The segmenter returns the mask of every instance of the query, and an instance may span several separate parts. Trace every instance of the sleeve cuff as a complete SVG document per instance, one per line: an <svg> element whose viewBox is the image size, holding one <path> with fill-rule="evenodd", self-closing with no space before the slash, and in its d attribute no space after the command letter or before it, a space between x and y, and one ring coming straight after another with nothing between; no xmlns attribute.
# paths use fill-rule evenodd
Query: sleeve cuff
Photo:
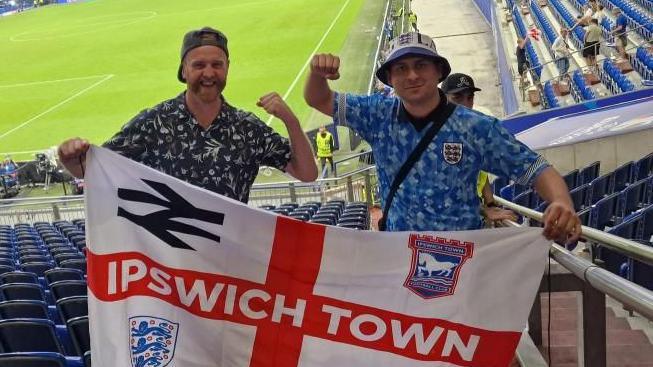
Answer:
<svg viewBox="0 0 653 367"><path fill-rule="evenodd" d="M530 186L533 182L546 168L551 167L549 163L543 156L539 156L537 160L529 167L525 174L520 177L520 178L516 180L516 183L522 185Z"/></svg>
<svg viewBox="0 0 653 367"><path fill-rule="evenodd" d="M334 124L340 126L347 126L346 115L346 93L336 93L334 100L334 112L335 110L334 119Z"/></svg>

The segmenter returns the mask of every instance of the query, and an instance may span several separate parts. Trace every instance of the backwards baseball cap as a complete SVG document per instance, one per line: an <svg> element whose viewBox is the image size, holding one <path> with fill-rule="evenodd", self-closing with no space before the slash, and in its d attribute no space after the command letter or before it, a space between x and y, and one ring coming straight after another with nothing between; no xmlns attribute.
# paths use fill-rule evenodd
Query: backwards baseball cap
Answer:
<svg viewBox="0 0 653 367"><path fill-rule="evenodd" d="M446 78L442 84L441 88L445 94L453 94L460 93L464 91L475 92L481 91L481 89L475 87L473 79L469 76L465 74L459 73L455 73L450 75Z"/></svg>
<svg viewBox="0 0 653 367"><path fill-rule="evenodd" d="M209 27L203 27L202 29L189 31L189 32L185 34L182 45L180 58L181 62L178 71L178 80L182 82L186 82L182 75L183 61L188 52L195 48L203 46L213 46L221 48L225 53L228 59L229 58L229 54L227 46L227 37L221 32Z"/></svg>
<svg viewBox="0 0 653 367"><path fill-rule="evenodd" d="M392 40L388 49L388 55L385 61L377 70L376 75L379 80L388 86L387 72L392 63L397 61L402 58L409 57L425 57L433 60L441 66L442 77L440 81L444 80L452 70L447 59L439 55L434 42L429 36L415 32L408 32L400 35Z"/></svg>

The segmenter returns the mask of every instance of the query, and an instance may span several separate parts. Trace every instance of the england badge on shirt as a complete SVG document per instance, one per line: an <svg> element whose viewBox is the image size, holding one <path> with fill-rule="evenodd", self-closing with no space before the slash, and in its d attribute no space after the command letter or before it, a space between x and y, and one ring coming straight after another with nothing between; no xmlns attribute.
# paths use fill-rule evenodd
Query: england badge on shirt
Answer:
<svg viewBox="0 0 653 367"><path fill-rule="evenodd" d="M443 155L445 162L453 165L459 163L462 158L463 154L463 147L462 143L444 143L443 148Z"/></svg>

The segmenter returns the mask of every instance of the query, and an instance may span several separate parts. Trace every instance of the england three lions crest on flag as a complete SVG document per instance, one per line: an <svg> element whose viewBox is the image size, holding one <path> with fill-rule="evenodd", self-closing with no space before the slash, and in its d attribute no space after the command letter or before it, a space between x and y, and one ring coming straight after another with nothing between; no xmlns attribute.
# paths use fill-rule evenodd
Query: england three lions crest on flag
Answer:
<svg viewBox="0 0 653 367"><path fill-rule="evenodd" d="M178 329L179 324L160 318L145 316L138 316L129 318L130 328L130 346L132 367L165 367L172 361L175 349Z"/></svg>
<svg viewBox="0 0 653 367"><path fill-rule="evenodd" d="M462 158L463 154L463 143L444 143L443 148L443 152L442 150L444 160L448 163L453 165L459 163Z"/></svg>
<svg viewBox="0 0 653 367"><path fill-rule="evenodd" d="M474 244L470 242L461 242L457 240L438 237L411 235L409 245L413 252L410 272L404 284L408 288L421 297L426 299L447 296L454 294L458 277L466 260L472 257Z"/></svg>

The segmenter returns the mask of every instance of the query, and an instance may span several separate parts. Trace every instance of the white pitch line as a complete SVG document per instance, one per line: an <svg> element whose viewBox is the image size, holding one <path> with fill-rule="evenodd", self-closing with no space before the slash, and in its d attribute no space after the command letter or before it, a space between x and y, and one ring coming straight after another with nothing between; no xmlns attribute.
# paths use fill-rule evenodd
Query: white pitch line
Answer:
<svg viewBox="0 0 653 367"><path fill-rule="evenodd" d="M46 84L63 82L79 80L94 79L102 77L105 77L109 74L105 74L101 75L95 75L83 77L78 77L61 79L29 82L13 84L4 85L0 85L0 88L9 88L29 86L42 84Z"/></svg>
<svg viewBox="0 0 653 367"><path fill-rule="evenodd" d="M35 150L24 151L8 152L0 152L0 156L5 157L3 156L10 155L12 156L15 155L29 154L43 152L48 150L50 148L43 148L45 149Z"/></svg>
<svg viewBox="0 0 653 367"><path fill-rule="evenodd" d="M0 135L0 139L20 129L41 117L54 110L60 107L91 89L97 86L106 81L114 76L113 74L109 74L104 78L99 81L80 91L60 102L26 121L6 132Z"/></svg>
<svg viewBox="0 0 653 367"><path fill-rule="evenodd" d="M313 50L309 55L307 59L302 68L297 75L282 98L285 101L296 85L308 66L309 66L313 56L318 50L322 45L330 32L333 28L347 6L351 0L347 0L343 5L337 15L334 19L324 34L321 39ZM271 122L275 117L271 115L266 123L269 126Z"/></svg>

